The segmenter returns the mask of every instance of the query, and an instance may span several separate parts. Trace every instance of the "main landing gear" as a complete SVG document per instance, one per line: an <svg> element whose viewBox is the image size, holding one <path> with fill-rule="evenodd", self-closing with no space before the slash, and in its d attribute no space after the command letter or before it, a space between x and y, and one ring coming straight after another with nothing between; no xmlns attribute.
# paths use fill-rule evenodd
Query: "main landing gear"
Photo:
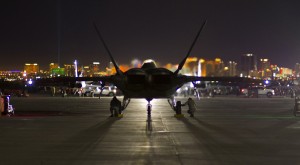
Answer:
<svg viewBox="0 0 300 165"><path fill-rule="evenodd" d="M174 117L179 118L184 117L184 116L181 111L181 105L182 107L181 101L177 101L176 103L174 96L172 96L172 97L168 99L168 102L171 107L176 113L174 116Z"/></svg>
<svg viewBox="0 0 300 165"><path fill-rule="evenodd" d="M122 106L122 110L125 110L130 102L130 98L124 97L123 100Z"/></svg>

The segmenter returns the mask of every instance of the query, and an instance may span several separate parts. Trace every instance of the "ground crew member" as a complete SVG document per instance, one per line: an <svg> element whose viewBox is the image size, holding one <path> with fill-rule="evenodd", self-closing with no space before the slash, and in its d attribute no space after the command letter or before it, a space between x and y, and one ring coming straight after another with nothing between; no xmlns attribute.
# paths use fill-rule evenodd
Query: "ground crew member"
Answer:
<svg viewBox="0 0 300 165"><path fill-rule="evenodd" d="M118 100L116 96L114 96L110 103L110 108L111 116L109 117L113 117L114 115L117 116L117 114L114 114L114 109L117 113L118 111L120 115L122 110L121 107L121 101Z"/></svg>
<svg viewBox="0 0 300 165"><path fill-rule="evenodd" d="M59 88L61 89L61 96L64 97L66 96L66 91L63 87Z"/></svg>
<svg viewBox="0 0 300 165"><path fill-rule="evenodd" d="M53 87L52 85L51 90L52 96L55 96L55 91L56 93L55 89L54 85Z"/></svg>
<svg viewBox="0 0 300 165"><path fill-rule="evenodd" d="M188 111L187 111L190 115L190 117L194 117L194 113L196 109L196 105L193 99L191 98L190 97L187 101L187 102L184 103L183 106L188 105Z"/></svg>

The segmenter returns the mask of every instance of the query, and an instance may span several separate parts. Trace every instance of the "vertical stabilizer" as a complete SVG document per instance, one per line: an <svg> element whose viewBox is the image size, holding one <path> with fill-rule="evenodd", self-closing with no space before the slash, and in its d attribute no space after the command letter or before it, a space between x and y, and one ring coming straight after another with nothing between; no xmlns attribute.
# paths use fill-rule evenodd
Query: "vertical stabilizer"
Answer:
<svg viewBox="0 0 300 165"><path fill-rule="evenodd" d="M186 56L180 63L177 70L174 72L174 73L176 76L183 67L186 61L186 60L189 56L199 36L205 25L207 21L205 20L197 34L188 52Z"/></svg>
<svg viewBox="0 0 300 165"><path fill-rule="evenodd" d="M123 74L123 73L120 69L116 62L112 56L112 55L105 42L102 36L95 23L94 22L94 26L98 35L98 36L102 42L105 48L109 55L110 59L114 66L116 70L116 73L119 75Z"/></svg>

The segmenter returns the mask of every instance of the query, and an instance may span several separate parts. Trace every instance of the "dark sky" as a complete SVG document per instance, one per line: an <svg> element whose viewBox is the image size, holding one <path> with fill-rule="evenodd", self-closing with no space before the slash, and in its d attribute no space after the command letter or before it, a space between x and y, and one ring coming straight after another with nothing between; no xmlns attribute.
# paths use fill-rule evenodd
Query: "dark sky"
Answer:
<svg viewBox="0 0 300 165"><path fill-rule="evenodd" d="M260 58L270 58L272 64L293 68L296 62L300 62L300 1L281 0L177 0L54 0L11 0L1 3L0 18L1 22L0 31L0 70L11 69L22 69L25 62L40 64L41 68L46 68L50 62L57 62L59 51L61 64L71 63L76 59L82 64L89 64L95 61L99 61L103 67L109 62L108 56L93 27L93 21L97 24L113 55L118 63L129 63L134 57L143 60L151 58L163 64L170 63L179 63L186 54L196 34L204 20L208 22L192 52L192 56L213 59L220 56L224 61L233 60L239 63L241 54L250 53L256 54Z"/></svg>

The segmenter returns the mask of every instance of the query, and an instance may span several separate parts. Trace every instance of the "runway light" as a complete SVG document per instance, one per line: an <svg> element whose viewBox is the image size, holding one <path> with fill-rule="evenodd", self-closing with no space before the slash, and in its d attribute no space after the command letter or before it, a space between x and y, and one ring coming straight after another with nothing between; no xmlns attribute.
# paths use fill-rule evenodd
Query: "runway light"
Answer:
<svg viewBox="0 0 300 165"><path fill-rule="evenodd" d="M28 82L29 85L32 85L33 83L34 82L30 79Z"/></svg>
<svg viewBox="0 0 300 165"><path fill-rule="evenodd" d="M269 84L270 83L268 79L267 81L266 79L265 84Z"/></svg>

